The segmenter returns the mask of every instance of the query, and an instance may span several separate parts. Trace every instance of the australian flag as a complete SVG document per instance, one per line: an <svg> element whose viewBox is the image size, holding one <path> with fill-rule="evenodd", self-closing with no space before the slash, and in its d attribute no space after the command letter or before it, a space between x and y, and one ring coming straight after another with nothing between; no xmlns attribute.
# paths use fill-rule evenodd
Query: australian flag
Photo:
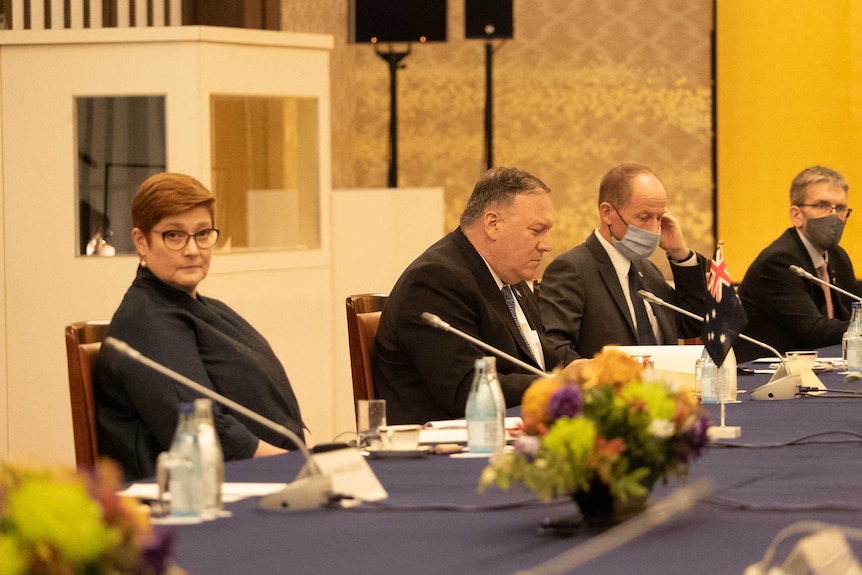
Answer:
<svg viewBox="0 0 862 575"><path fill-rule="evenodd" d="M713 260L711 264L711 275L708 286L709 292L707 299L707 310L702 332L702 338L705 348L716 365L721 365L738 335L747 323L747 318L739 298L734 288L725 264L721 242L719 243Z"/></svg>

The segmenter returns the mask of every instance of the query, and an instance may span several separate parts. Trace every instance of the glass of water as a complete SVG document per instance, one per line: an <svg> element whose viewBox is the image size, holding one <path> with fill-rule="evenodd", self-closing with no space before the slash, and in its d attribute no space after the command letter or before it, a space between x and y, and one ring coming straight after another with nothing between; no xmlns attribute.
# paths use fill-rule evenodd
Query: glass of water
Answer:
<svg viewBox="0 0 862 575"><path fill-rule="evenodd" d="M357 400L357 447L361 449L366 449L370 448L375 449L380 447L380 439L379 428L386 425L386 400L378 399L370 400Z"/></svg>

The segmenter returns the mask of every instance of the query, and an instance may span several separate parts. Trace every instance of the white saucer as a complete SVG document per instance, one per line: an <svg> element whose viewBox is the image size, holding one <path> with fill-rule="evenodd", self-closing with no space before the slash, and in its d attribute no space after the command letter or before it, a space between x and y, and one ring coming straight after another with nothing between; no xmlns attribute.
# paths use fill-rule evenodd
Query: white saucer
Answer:
<svg viewBox="0 0 862 575"><path fill-rule="evenodd" d="M419 448L411 450L370 449L365 450L369 457L380 459L398 459L421 458L432 452L432 448L429 446L420 446Z"/></svg>

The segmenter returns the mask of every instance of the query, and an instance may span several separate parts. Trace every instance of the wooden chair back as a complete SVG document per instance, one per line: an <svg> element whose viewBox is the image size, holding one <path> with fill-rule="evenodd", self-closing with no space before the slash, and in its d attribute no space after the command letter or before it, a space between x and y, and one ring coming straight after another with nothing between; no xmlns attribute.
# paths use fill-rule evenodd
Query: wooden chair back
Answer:
<svg viewBox="0 0 862 575"><path fill-rule="evenodd" d="M93 384L93 374L96 358L110 322L104 321L83 321L66 325L65 333L69 379L70 398L77 469L88 469L94 466L99 454L98 447Z"/></svg>
<svg viewBox="0 0 862 575"><path fill-rule="evenodd" d="M373 379L371 356L382 310L388 296L384 294L359 294L346 297L347 324L354 397L354 406L356 410L356 401L363 399L374 399L376 395Z"/></svg>

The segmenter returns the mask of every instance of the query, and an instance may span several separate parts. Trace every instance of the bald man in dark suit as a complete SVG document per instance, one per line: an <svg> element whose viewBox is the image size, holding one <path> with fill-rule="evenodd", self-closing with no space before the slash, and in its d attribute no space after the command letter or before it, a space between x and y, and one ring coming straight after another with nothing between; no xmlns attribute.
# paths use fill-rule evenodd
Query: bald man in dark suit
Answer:
<svg viewBox="0 0 862 575"><path fill-rule="evenodd" d="M600 186L598 202L600 225L582 244L557 257L544 272L540 294L540 308L546 334L560 353L574 353L575 357L590 358L608 344L633 345L678 344L678 339L700 336L701 323L679 315L668 309L647 304L637 296L638 289L644 289L669 302L702 316L706 308L705 259L688 248L677 220L666 210L666 192L660 180L649 168L640 164L630 163L616 166L604 176ZM660 271L649 259L656 247L662 247L670 261L676 289L670 286Z"/></svg>

